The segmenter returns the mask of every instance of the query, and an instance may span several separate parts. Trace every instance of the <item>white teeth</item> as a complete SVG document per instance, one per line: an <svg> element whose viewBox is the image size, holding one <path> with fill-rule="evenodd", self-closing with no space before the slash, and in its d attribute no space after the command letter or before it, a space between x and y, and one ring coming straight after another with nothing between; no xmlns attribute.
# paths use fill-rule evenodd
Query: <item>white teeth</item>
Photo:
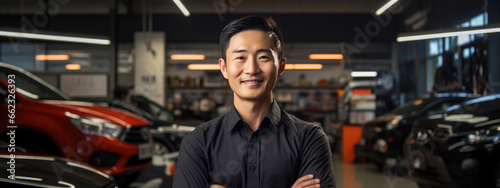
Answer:
<svg viewBox="0 0 500 188"><path fill-rule="evenodd" d="M244 81L244 83L259 83L259 81Z"/></svg>

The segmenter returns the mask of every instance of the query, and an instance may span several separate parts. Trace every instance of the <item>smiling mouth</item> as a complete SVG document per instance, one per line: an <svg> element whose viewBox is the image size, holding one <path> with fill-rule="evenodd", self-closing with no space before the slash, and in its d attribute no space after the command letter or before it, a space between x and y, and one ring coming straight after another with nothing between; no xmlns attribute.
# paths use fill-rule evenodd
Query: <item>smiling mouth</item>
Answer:
<svg viewBox="0 0 500 188"><path fill-rule="evenodd" d="M251 81L242 81L241 83L253 84L262 83L262 81L257 80L253 80Z"/></svg>

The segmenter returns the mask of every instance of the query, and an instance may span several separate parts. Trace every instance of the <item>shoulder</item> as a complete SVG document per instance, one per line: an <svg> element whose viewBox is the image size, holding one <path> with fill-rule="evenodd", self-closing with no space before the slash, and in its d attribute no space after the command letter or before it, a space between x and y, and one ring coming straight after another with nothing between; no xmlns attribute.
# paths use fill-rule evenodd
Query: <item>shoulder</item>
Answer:
<svg viewBox="0 0 500 188"><path fill-rule="evenodd" d="M281 121L287 128L288 129L294 132L298 135L302 137L306 137L308 136L320 134L324 134L322 127L318 125L311 122L307 122L300 119L284 111L282 111L282 117Z"/></svg>
<svg viewBox="0 0 500 188"><path fill-rule="evenodd" d="M198 142L202 143L206 141L206 138L210 138L211 137L215 134L223 129L223 119L224 119L226 115L222 115L224 116L221 116L206 122L202 124L197 126L193 131L189 133L183 138L183 143L185 139L186 141L187 142Z"/></svg>

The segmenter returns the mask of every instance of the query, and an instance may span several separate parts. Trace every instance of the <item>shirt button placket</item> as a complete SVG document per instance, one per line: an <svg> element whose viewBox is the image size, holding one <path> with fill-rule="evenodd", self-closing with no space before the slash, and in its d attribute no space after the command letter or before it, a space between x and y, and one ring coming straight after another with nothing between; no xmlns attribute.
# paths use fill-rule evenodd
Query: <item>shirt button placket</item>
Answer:
<svg viewBox="0 0 500 188"><path fill-rule="evenodd" d="M251 137L248 145L247 152L248 150L247 175L247 187L259 187L259 175L258 171L259 163L259 151L257 139L258 137L258 132L255 132Z"/></svg>

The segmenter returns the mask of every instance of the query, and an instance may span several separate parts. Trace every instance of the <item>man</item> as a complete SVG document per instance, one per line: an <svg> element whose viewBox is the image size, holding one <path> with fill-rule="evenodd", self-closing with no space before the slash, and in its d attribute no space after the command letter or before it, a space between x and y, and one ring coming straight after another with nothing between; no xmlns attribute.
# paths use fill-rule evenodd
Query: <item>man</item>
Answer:
<svg viewBox="0 0 500 188"><path fill-rule="evenodd" d="M291 187L295 188L304 187L335 187L332 163L332 158L327 137L320 127L302 121L281 110L273 99L272 90L277 80L283 73L286 61L282 34L274 21L270 18L258 16L250 16L233 21L223 29L220 38L221 56L219 63L222 74L227 79L234 94L233 107L228 113L201 125L183 139L178 159L176 174L173 187L179 188L190 187L256 187L271 188Z"/></svg>

